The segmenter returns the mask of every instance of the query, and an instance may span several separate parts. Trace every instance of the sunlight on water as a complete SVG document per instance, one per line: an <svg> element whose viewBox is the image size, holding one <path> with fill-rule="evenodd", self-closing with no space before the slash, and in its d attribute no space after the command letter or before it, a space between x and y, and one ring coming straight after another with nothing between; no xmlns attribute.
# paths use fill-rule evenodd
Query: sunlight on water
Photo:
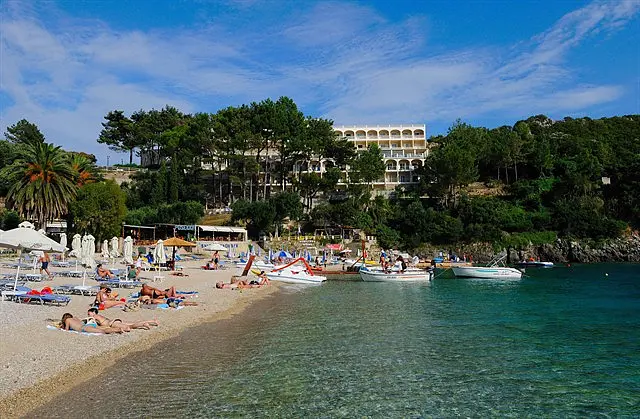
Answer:
<svg viewBox="0 0 640 419"><path fill-rule="evenodd" d="M236 318L195 328L144 353L132 355L95 381L103 397L79 388L57 399L42 416L105 416L103 408L108 403L110 416L283 417L357 417L487 416L532 417L637 416L640 411L640 271L639 265L599 265L531 271L524 280L497 283L485 280L438 279L430 284L397 284L333 281L309 289L288 288L283 295L259 303ZM82 408L68 401L83 399ZM108 400L124 400L116 405Z"/></svg>

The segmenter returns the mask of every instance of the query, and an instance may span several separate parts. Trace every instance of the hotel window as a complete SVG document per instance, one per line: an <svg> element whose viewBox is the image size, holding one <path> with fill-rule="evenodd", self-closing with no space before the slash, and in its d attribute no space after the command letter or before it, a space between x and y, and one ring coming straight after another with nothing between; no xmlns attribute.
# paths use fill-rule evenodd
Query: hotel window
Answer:
<svg viewBox="0 0 640 419"><path fill-rule="evenodd" d="M403 183L407 182L407 177L402 175L400 177L400 182Z"/></svg>

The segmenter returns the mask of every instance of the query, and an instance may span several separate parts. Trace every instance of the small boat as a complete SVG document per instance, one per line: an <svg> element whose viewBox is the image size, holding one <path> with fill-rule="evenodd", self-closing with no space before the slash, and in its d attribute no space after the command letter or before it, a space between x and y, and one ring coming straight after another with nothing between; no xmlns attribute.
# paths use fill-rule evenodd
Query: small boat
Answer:
<svg viewBox="0 0 640 419"><path fill-rule="evenodd" d="M466 277L490 279L520 279L523 273L517 269L508 267L451 267L456 277Z"/></svg>
<svg viewBox="0 0 640 419"><path fill-rule="evenodd" d="M453 266L452 269L456 277L465 277L489 279L520 279L522 276L522 272L515 268L503 266L498 266L498 264L502 262L506 256L502 256L495 260L490 262L489 266L484 267L480 266Z"/></svg>
<svg viewBox="0 0 640 419"><path fill-rule="evenodd" d="M304 258L299 258L288 264L277 268L265 274L270 281L276 281L297 284L320 284L328 279L325 276L315 275L311 267ZM304 266L296 266L297 262L302 262Z"/></svg>
<svg viewBox="0 0 640 419"><path fill-rule="evenodd" d="M515 264L517 265L515 266L527 268L525 267L544 268L550 268L554 267L554 266L553 262L539 261L521 261Z"/></svg>
<svg viewBox="0 0 640 419"><path fill-rule="evenodd" d="M361 268L359 271L362 280L366 282L405 282L428 281L432 279L433 271L417 269L408 269L404 271L396 270L388 271L384 271L381 269L377 269Z"/></svg>

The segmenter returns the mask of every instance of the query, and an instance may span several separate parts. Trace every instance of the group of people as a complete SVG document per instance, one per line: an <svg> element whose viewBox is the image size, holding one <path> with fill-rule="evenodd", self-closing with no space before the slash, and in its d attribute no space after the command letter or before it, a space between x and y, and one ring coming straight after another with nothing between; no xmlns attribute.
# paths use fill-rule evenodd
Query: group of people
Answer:
<svg viewBox="0 0 640 419"><path fill-rule="evenodd" d="M95 307L90 307L87 312L87 317L82 319L74 317L71 313L64 313L60 323L60 327L65 330L87 333L106 334L129 332L133 329L141 329L148 330L153 326L157 326L160 324L156 321L125 322L120 319L110 319L105 316L99 314L99 310Z"/></svg>
<svg viewBox="0 0 640 419"><path fill-rule="evenodd" d="M388 256L383 250L380 257L379 262L381 266L384 271L390 271L395 265L399 264L400 271L402 272L406 271L408 265L404 258L400 255L396 258L394 263L392 256Z"/></svg>
<svg viewBox="0 0 640 419"><path fill-rule="evenodd" d="M218 281L216 284L216 288L221 289L240 289L259 288L270 284L270 282L266 275L264 271L261 271L259 275L257 280L245 281L241 280L237 277L232 277L230 283L225 283L222 281Z"/></svg>

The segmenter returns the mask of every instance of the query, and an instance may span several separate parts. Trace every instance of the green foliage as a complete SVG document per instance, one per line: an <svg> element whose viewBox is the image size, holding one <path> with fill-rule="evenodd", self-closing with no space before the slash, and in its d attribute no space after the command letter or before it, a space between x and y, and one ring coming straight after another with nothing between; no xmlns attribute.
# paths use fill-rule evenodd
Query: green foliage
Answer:
<svg viewBox="0 0 640 419"><path fill-rule="evenodd" d="M197 224L204 215L204 206L198 202L194 201L189 201L185 202L178 202L171 204L162 204L155 206L145 206L132 210L127 211L125 222L130 225L152 225L157 223L178 224Z"/></svg>
<svg viewBox="0 0 640 419"><path fill-rule="evenodd" d="M375 232L378 244L381 248L386 249L392 249L400 247L401 241L400 235L397 231L390 227L384 224L377 225L377 227Z"/></svg>
<svg viewBox="0 0 640 419"><path fill-rule="evenodd" d="M365 183L370 184L380 179L384 175L385 167L382 152L378 145L372 143L367 150L358 154L358 155L351 165L351 169L349 172L350 181L357 183Z"/></svg>
<svg viewBox="0 0 640 419"><path fill-rule="evenodd" d="M136 134L136 128L133 122L129 117L125 116L123 111L117 110L108 113L104 118L107 121L102 123L103 128L98 137L98 143L106 144L113 150L120 152L124 151L129 153L129 164L133 164L133 156L134 150L142 145L140 138Z"/></svg>
<svg viewBox="0 0 640 419"><path fill-rule="evenodd" d="M16 211L7 210L3 208L0 212L0 229L6 231L12 229L17 228L22 220L19 215Z"/></svg>
<svg viewBox="0 0 640 419"><path fill-rule="evenodd" d="M71 230L73 232L82 233L86 232L92 234L98 242L120 234L126 211L125 200L124 194L116 183L112 181L106 181L102 182L92 183L86 185L79 189L78 195L76 201L71 204L69 210L69 219L72 225Z"/></svg>
<svg viewBox="0 0 640 419"><path fill-rule="evenodd" d="M47 221L62 217L67 214L68 206L75 198L77 191L74 174L68 159L68 155L60 148L44 142L33 142L21 146L22 157L3 169L2 176L9 178L12 185L7 194L7 207L16 210L23 218L36 221L40 227Z"/></svg>
<svg viewBox="0 0 640 419"><path fill-rule="evenodd" d="M24 119L22 119L15 124L7 128L7 131L4 136L11 142L17 145L28 145L35 146L39 143L44 143L45 139L44 135L40 131L37 126Z"/></svg>
<svg viewBox="0 0 640 419"><path fill-rule="evenodd" d="M167 178L168 176L166 168L166 162L162 161L159 172L155 179L155 183L151 192L151 204L158 205L167 202Z"/></svg>

